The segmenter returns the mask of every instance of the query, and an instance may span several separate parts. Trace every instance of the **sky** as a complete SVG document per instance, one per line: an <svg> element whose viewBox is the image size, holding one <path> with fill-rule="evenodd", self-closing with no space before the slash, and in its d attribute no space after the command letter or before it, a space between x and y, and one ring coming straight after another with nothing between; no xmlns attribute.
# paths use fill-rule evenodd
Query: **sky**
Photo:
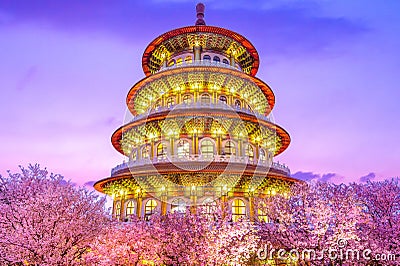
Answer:
<svg viewBox="0 0 400 266"><path fill-rule="evenodd" d="M306 180L315 179L336 182L361 182L399 177L400 171L400 109L398 105L400 98L400 2L395 0L378 1L342 0L285 0L257 1L210 0L205 2L205 20L208 25L223 27L237 32L248 38L257 49L260 57L260 66L257 76L269 84L275 93L276 101L273 113L276 122L290 133L292 141L288 149L274 160L288 164L294 177ZM125 159L112 147L110 139L115 129L122 125L126 110L125 101L129 88L144 76L141 66L142 52L153 39L165 32L182 26L195 25L195 1L176 0L116 1L89 0L85 1L64 1L42 0L34 1L0 0L0 122L2 126L0 133L0 173L7 176L7 170L18 171L18 165L26 166L30 163L38 163L52 172L59 173L79 185L88 184L110 175L110 169Z"/></svg>

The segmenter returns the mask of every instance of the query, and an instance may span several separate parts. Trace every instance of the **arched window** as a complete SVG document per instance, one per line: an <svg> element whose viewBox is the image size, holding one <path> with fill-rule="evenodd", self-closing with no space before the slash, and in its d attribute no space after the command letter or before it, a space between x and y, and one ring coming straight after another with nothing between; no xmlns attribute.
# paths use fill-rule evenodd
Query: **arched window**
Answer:
<svg viewBox="0 0 400 266"><path fill-rule="evenodd" d="M218 62L219 63L220 62L220 58L218 56L214 56L213 59L214 62Z"/></svg>
<svg viewBox="0 0 400 266"><path fill-rule="evenodd" d="M201 103L202 104L206 105L210 104L211 100L210 102L210 95L208 94L202 94L200 99Z"/></svg>
<svg viewBox="0 0 400 266"><path fill-rule="evenodd" d="M167 148L165 144L161 143L160 142L157 146L157 158L166 158L167 156Z"/></svg>
<svg viewBox="0 0 400 266"><path fill-rule="evenodd" d="M264 149L260 148L259 151L259 160L261 161L265 161L266 159L265 153Z"/></svg>
<svg viewBox="0 0 400 266"><path fill-rule="evenodd" d="M232 218L233 222L239 221L238 220L246 215L246 206L243 200L239 199L234 199L232 203Z"/></svg>
<svg viewBox="0 0 400 266"><path fill-rule="evenodd" d="M207 139L201 142L201 154L206 157L210 157L214 155L214 145L212 141Z"/></svg>
<svg viewBox="0 0 400 266"><path fill-rule="evenodd" d="M157 202L155 200L151 199L147 201L145 207L145 220L148 220L151 216L152 215L155 213L157 205Z"/></svg>
<svg viewBox="0 0 400 266"><path fill-rule="evenodd" d="M241 107L241 101L237 99L235 101L234 107L235 105L235 108L240 109Z"/></svg>
<svg viewBox="0 0 400 266"><path fill-rule="evenodd" d="M211 60L211 57L208 55L204 55L203 60Z"/></svg>
<svg viewBox="0 0 400 266"><path fill-rule="evenodd" d="M213 200L210 198L208 198L203 201L202 211L203 209L203 214L210 217L217 213L217 203Z"/></svg>
<svg viewBox="0 0 400 266"><path fill-rule="evenodd" d="M168 62L168 66L172 66L176 64L174 63L176 63L174 59L173 59Z"/></svg>
<svg viewBox="0 0 400 266"><path fill-rule="evenodd" d="M182 100L183 104L186 104L187 105L191 103L192 101L192 95L188 94L184 94L186 95L183 95Z"/></svg>
<svg viewBox="0 0 400 266"><path fill-rule="evenodd" d="M150 145L147 145L143 147L142 150L142 154L141 158L146 159L150 158Z"/></svg>
<svg viewBox="0 0 400 266"><path fill-rule="evenodd" d="M182 58L178 58L176 61L176 63L177 65L181 65L183 61Z"/></svg>
<svg viewBox="0 0 400 266"><path fill-rule="evenodd" d="M223 61L221 61L225 64L228 64L229 66L229 61L227 59L223 59Z"/></svg>
<svg viewBox="0 0 400 266"><path fill-rule="evenodd" d="M127 202L126 207L126 216L133 215L135 214L135 207L134 202L135 201L131 200Z"/></svg>
<svg viewBox="0 0 400 266"><path fill-rule="evenodd" d="M219 97L219 101L222 103L226 104L227 102L227 97L224 95L220 95Z"/></svg>
<svg viewBox="0 0 400 266"><path fill-rule="evenodd" d="M235 144L233 141L226 141L224 148L224 154L227 155L234 155L234 156L236 155L236 151Z"/></svg>
<svg viewBox="0 0 400 266"><path fill-rule="evenodd" d="M175 104L175 100L174 97L169 97L167 100L166 106L169 108L170 107L174 105Z"/></svg>
<svg viewBox="0 0 400 266"><path fill-rule="evenodd" d="M192 57L189 55L190 56L186 56L185 59L185 63L187 64L191 64L192 62Z"/></svg>
<svg viewBox="0 0 400 266"><path fill-rule="evenodd" d="M251 144L247 143L246 146L245 151L245 155L250 159L248 160L253 160L254 158L254 150Z"/></svg>
<svg viewBox="0 0 400 266"><path fill-rule="evenodd" d="M185 140L179 140L179 142L177 144L177 153L178 157L188 157L189 155L190 149L189 142Z"/></svg>
<svg viewBox="0 0 400 266"><path fill-rule="evenodd" d="M115 214L117 218L119 218L121 213L121 204L118 200L118 202L116 202L115 207Z"/></svg>
<svg viewBox="0 0 400 266"><path fill-rule="evenodd" d="M183 199L179 198L178 199L174 199L171 204L171 212L178 212L182 213L186 212L186 203Z"/></svg>
<svg viewBox="0 0 400 266"><path fill-rule="evenodd" d="M131 159L132 161L136 161L137 159L137 149L134 149L131 153Z"/></svg>
<svg viewBox="0 0 400 266"><path fill-rule="evenodd" d="M269 222L269 218L266 213L265 208L265 203L261 202L258 207L257 213L258 215L258 220L261 222L267 222L265 223Z"/></svg>

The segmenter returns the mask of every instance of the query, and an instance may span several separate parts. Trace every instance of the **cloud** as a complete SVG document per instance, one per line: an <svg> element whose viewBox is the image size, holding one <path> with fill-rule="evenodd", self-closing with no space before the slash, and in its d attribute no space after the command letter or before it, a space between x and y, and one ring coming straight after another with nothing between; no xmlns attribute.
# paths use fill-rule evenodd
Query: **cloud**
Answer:
<svg viewBox="0 0 400 266"><path fill-rule="evenodd" d="M89 182L85 182L84 185L86 187L91 187L89 188L93 189L93 185L97 182L95 181L87 181Z"/></svg>
<svg viewBox="0 0 400 266"><path fill-rule="evenodd" d="M366 182L371 181L376 178L376 174L372 172L368 174L368 175L360 177L359 182Z"/></svg>
<svg viewBox="0 0 400 266"><path fill-rule="evenodd" d="M318 173L309 172L305 172L299 171L294 174L291 176L297 179L309 182L312 181L331 182L335 183L337 182L341 182L340 180L342 179L341 176L335 173L317 174Z"/></svg>

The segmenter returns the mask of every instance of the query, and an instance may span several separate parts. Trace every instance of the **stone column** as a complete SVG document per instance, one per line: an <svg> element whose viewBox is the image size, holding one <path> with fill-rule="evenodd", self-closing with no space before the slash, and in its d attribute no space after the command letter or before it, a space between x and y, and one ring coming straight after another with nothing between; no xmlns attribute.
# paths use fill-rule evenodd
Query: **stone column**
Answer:
<svg viewBox="0 0 400 266"><path fill-rule="evenodd" d="M123 222L125 221L125 198L123 194L121 197L121 202L120 215L119 220Z"/></svg>
<svg viewBox="0 0 400 266"><path fill-rule="evenodd" d="M166 195L162 195L164 196L161 196L161 215L166 215L167 213L167 199Z"/></svg>
<svg viewBox="0 0 400 266"><path fill-rule="evenodd" d="M198 133L196 132L193 133L192 144L192 153L196 155L199 154L199 148Z"/></svg>
<svg viewBox="0 0 400 266"><path fill-rule="evenodd" d="M233 54L233 52L231 52L230 56L229 60L230 58L230 65L234 67L235 67L235 58Z"/></svg>
<svg viewBox="0 0 400 266"><path fill-rule="evenodd" d="M118 218L116 216L116 202L117 202L115 198L113 198L112 214L112 218L114 219Z"/></svg>
<svg viewBox="0 0 400 266"><path fill-rule="evenodd" d="M174 135L170 136L170 155L173 156L174 154Z"/></svg>
<svg viewBox="0 0 400 266"><path fill-rule="evenodd" d="M194 57L194 61L202 60L201 59L201 46L195 45L193 48Z"/></svg>
<svg viewBox="0 0 400 266"><path fill-rule="evenodd" d="M140 194L140 192L137 194L139 194L137 198L137 203L136 216L139 218L141 218L142 202L143 202L142 197Z"/></svg>
<svg viewBox="0 0 400 266"><path fill-rule="evenodd" d="M243 141L242 139L238 139L238 156L243 156Z"/></svg>
<svg viewBox="0 0 400 266"><path fill-rule="evenodd" d="M249 193L249 217L251 222L254 222L255 220L255 210L254 201L254 197L253 193Z"/></svg>
<svg viewBox="0 0 400 266"><path fill-rule="evenodd" d="M152 138L151 141L150 154L149 156L150 160L153 160L154 156L155 150L154 140Z"/></svg>

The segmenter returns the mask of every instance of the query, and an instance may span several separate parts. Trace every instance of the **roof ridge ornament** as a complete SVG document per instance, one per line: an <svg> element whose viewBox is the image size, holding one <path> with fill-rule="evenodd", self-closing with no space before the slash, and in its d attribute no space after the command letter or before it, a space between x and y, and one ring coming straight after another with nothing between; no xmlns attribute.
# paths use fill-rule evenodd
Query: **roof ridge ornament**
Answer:
<svg viewBox="0 0 400 266"><path fill-rule="evenodd" d="M196 26L201 25L206 25L204 18L205 5L202 3L198 3L196 6L197 19L195 24Z"/></svg>

